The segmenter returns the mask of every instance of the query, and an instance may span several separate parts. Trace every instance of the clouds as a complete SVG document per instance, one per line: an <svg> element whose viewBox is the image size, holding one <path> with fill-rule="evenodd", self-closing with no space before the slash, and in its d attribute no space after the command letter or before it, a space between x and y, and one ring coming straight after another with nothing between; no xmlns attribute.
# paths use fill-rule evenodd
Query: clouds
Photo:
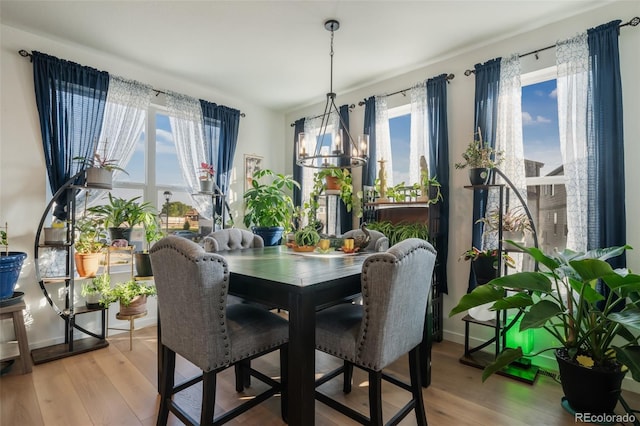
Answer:
<svg viewBox="0 0 640 426"><path fill-rule="evenodd" d="M552 122L552 120L543 116L539 115L537 115L534 119L531 115L531 114L525 111L522 111L522 124L526 126L529 125L543 124L547 124Z"/></svg>
<svg viewBox="0 0 640 426"><path fill-rule="evenodd" d="M554 89L550 92L548 96L553 99L557 99L557 88Z"/></svg>

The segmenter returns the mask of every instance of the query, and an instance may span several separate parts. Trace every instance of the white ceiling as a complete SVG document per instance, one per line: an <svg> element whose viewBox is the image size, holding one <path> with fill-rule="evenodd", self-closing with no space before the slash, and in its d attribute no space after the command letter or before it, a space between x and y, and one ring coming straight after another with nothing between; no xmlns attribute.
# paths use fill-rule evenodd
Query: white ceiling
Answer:
<svg viewBox="0 0 640 426"><path fill-rule="evenodd" d="M330 34L323 26L325 19L334 18L342 23L334 38L334 91L339 94L373 82L418 68L443 56L538 27L579 13L607 2L602 0L510 0L488 1L476 0L418 1L380 0L376 1L334 0L312 1L244 1L240 0L178 1L124 1L102 0L66 1L0 0L0 21L4 24L45 36L69 41L196 82L280 111L286 111L305 104L321 101L329 90L329 54Z"/></svg>

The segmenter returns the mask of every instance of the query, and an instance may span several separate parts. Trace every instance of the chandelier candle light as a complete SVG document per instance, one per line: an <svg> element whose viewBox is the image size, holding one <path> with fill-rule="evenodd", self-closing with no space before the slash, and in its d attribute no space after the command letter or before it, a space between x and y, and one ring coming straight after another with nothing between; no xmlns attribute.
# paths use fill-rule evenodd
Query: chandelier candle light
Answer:
<svg viewBox="0 0 640 426"><path fill-rule="evenodd" d="M330 91L326 96L326 101L318 136L302 132L298 136L297 164L304 167L317 168L342 168L359 167L365 165L368 159L368 148L369 142L368 135L359 135L356 143L347 128L335 103L336 95L333 91L333 46L334 32L339 29L340 23L336 20L330 19L324 23L325 29L331 32L331 45L330 56L331 62L330 85ZM328 129L332 113L339 117L340 129ZM325 142L325 137L330 132L333 136L332 146Z"/></svg>

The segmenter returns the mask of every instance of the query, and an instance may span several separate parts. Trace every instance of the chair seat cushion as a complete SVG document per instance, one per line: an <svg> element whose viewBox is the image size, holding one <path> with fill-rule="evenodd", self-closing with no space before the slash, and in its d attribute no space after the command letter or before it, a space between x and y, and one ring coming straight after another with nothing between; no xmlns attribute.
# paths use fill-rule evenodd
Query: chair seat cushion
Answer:
<svg viewBox="0 0 640 426"><path fill-rule="evenodd" d="M316 348L330 354L355 363L356 361L356 341L360 329L363 316L363 306L358 304L342 304L320 311L316 316Z"/></svg>
<svg viewBox="0 0 640 426"><path fill-rule="evenodd" d="M227 314L228 330L231 343L231 364L247 358L288 342L288 321L277 315L263 308L241 303L227 306Z"/></svg>

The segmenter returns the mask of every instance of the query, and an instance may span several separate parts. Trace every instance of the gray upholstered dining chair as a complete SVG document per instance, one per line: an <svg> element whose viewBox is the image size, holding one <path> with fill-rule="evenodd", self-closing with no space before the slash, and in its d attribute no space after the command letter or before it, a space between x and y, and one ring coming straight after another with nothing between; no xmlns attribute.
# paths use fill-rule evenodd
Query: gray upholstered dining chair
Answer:
<svg viewBox="0 0 640 426"><path fill-rule="evenodd" d="M261 236L254 234L247 230L236 228L226 228L210 233L200 242L206 252L221 252L231 250L254 248L260 248L264 247L264 242ZM250 360L244 360L235 365L236 385L236 392L242 392L246 386L251 387L251 382L250 375L248 371L250 367ZM246 303L243 299L232 295L228 295L227 300L227 304ZM262 305L258 305L264 308L266 308Z"/></svg>
<svg viewBox="0 0 640 426"><path fill-rule="evenodd" d="M389 241L387 237L382 233L378 231L374 230L367 230L370 234L370 239L369 243L365 249L365 251L372 252L370 251L379 252L386 251L389 247ZM361 233L360 229L356 229L345 232L342 236L342 238L351 238L357 233Z"/></svg>
<svg viewBox="0 0 640 426"><path fill-rule="evenodd" d="M203 238L202 245L207 252L215 252L240 249L253 248L259 248L264 247L264 241L261 237L247 230L236 228L226 228L211 233Z"/></svg>
<svg viewBox="0 0 640 426"><path fill-rule="evenodd" d="M250 304L236 304L227 306L226 300L229 283L229 271L225 259L217 253L207 253L197 243L175 236L168 236L156 243L150 251L150 255L154 273L159 313L160 340L163 360L160 377L160 391L161 399L157 424L166 425L169 413L173 413L186 424L199 424L172 399L174 394L202 381L203 386L200 424L221 424L235 417L280 391L282 392L282 416L286 419L286 392L287 372L288 322L275 314ZM252 369L250 373L270 386L266 391L215 418L214 413L217 373L241 361L254 358L280 349L281 379L280 383ZM201 369L202 374L175 386L175 371L176 353Z"/></svg>
<svg viewBox="0 0 640 426"><path fill-rule="evenodd" d="M343 366L325 375L315 382L317 387L345 371L344 393L351 391L351 370L354 365L369 373L369 398L370 418L316 390L316 399L363 424L383 425L381 382L384 379L412 393L412 399L393 417L393 421L402 419L414 408L418 425L427 425L426 416L422 395L418 347L422 340L427 304L431 289L432 275L437 253L429 242L420 239L412 238L400 242L384 252L371 255L363 264L361 279L363 304L341 304L318 312L316 316L316 348L345 361ZM383 369L407 352L409 356L411 385L384 374Z"/></svg>

